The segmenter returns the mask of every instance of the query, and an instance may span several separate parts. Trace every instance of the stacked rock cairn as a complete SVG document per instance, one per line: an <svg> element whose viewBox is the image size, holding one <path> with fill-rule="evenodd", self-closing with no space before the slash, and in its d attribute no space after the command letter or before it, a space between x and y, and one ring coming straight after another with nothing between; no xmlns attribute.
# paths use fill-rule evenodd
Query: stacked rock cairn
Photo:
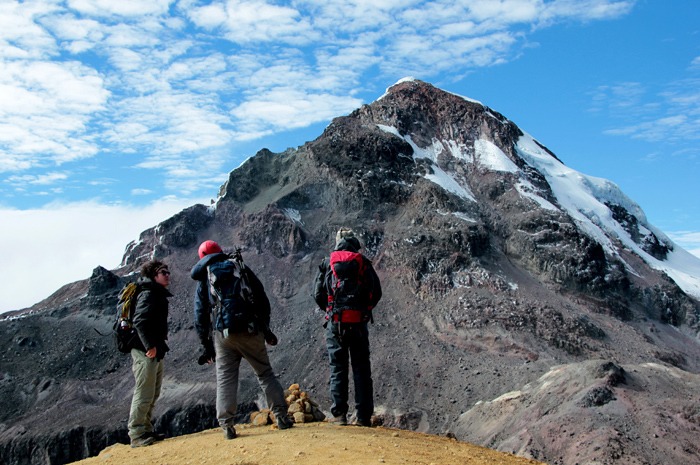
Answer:
<svg viewBox="0 0 700 465"><path fill-rule="evenodd" d="M318 405L310 397L307 392L301 390L299 384L294 383L285 391L286 402L288 406L287 413L290 418L293 418L295 423L306 423L318 421L323 421L326 417ZM276 424L274 412L266 408L259 411L252 412L250 416L250 423L255 426L261 426L269 424Z"/></svg>

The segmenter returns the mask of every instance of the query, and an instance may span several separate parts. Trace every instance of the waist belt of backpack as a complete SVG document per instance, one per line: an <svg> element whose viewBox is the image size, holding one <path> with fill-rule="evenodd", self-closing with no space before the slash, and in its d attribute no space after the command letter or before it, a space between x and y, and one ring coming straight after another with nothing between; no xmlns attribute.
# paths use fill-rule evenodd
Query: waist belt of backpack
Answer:
<svg viewBox="0 0 700 465"><path fill-rule="evenodd" d="M340 323L342 319L342 315L343 309L338 310L337 308L336 310L334 303L331 303L330 307L330 311L326 311L328 318L324 323L322 327L326 328L329 321L332 325L334 322L333 320L335 315L338 315L338 319L337 323Z"/></svg>

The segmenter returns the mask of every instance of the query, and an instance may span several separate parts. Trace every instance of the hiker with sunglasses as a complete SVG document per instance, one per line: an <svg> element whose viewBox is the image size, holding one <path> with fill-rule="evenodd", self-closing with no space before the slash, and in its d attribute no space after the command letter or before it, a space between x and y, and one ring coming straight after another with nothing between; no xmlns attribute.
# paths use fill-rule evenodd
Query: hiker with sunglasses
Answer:
<svg viewBox="0 0 700 465"><path fill-rule="evenodd" d="M157 260L151 260L141 267L141 276L138 281L139 291L133 317L133 325L138 335L131 350L132 366L135 382L128 425L131 447L140 447L150 445L166 436L154 432L151 418L155 404L160 395L164 369L163 359L170 348L166 344L168 329L167 323L169 306L168 298L173 296L167 289L170 283L170 273L166 264Z"/></svg>

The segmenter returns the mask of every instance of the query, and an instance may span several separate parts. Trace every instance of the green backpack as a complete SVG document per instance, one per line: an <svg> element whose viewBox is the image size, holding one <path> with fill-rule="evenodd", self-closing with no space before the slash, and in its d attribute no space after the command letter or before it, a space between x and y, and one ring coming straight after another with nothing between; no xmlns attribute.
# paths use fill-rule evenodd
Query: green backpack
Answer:
<svg viewBox="0 0 700 465"><path fill-rule="evenodd" d="M135 282L130 282L120 291L117 307L117 317L113 327L113 332L117 350L122 353L130 353L134 342L138 335L133 325L132 319L139 292L141 291L140 286Z"/></svg>

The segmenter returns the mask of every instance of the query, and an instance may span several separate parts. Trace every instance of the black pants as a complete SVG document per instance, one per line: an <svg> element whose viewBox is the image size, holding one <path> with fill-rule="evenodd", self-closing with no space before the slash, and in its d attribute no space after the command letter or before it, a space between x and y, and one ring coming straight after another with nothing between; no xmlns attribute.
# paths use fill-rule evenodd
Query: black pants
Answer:
<svg viewBox="0 0 700 465"><path fill-rule="evenodd" d="M349 364L352 368L355 391L355 404L358 422L369 422L374 409L373 394L373 385L371 375L370 355L367 323L343 323L339 324L329 322L326 329L326 342L330 365L330 391L332 400L331 413L336 417L348 414L348 400Z"/></svg>

